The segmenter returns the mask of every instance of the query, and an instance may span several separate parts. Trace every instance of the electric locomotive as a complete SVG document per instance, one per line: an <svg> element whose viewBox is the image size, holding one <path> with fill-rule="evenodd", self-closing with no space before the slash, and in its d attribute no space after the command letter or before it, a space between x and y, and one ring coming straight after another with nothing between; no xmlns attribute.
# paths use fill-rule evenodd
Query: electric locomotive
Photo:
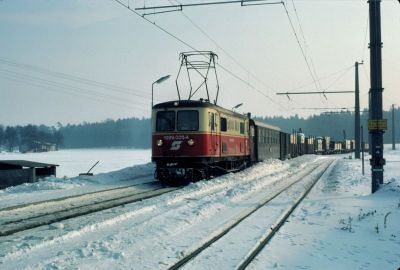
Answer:
<svg viewBox="0 0 400 270"><path fill-rule="evenodd" d="M174 184L170 181L175 181L179 183L193 181L207 178L220 172L234 171L245 167L250 160L249 121L248 117L225 109L202 99L200 100L180 100L161 103L154 106L152 112L152 161L156 163L156 178L167 184Z"/></svg>
<svg viewBox="0 0 400 270"><path fill-rule="evenodd" d="M282 132L280 128L252 120L250 114L240 114L233 111L239 104L229 111L217 105L219 89L218 79L215 71L216 94L213 103L210 102L209 76L215 68L217 55L208 51L197 51L180 53L180 66L176 81L178 100L161 103L152 107L152 160L156 165L155 178L168 185L181 184L202 179L206 179L219 174L240 170L250 164L271 158L280 159L295 157L304 152L300 150L304 144L304 134L299 145L297 136ZM182 68L187 68L188 84L184 86L189 95L187 100L181 99L181 91L178 83ZM205 90L206 99L193 100L194 96L201 88ZM197 81L199 84L198 88L193 87L193 83ZM200 82L190 76L196 75Z"/></svg>

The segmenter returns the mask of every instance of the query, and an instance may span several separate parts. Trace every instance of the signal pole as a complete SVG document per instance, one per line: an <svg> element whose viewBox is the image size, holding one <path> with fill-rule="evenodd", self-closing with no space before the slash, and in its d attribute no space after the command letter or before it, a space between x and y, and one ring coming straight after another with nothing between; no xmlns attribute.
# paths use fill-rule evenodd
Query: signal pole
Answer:
<svg viewBox="0 0 400 270"><path fill-rule="evenodd" d="M395 119L394 104L392 104L392 150L393 150L397 149L395 147Z"/></svg>
<svg viewBox="0 0 400 270"><path fill-rule="evenodd" d="M365 143L364 142L363 130L363 126L361 124L361 144L362 160L362 175L366 174L364 172L364 149L365 151L364 147Z"/></svg>
<svg viewBox="0 0 400 270"><path fill-rule="evenodd" d="M359 64L363 64L363 62L359 63L355 61L355 125L354 129L355 133L355 158L358 159L360 158L360 109L359 90L359 75L358 68Z"/></svg>
<svg viewBox="0 0 400 270"><path fill-rule="evenodd" d="M380 6L381 0L369 0L370 40L370 61L371 87L369 92L370 100L370 106L369 110L370 114L370 118L368 124L369 134L371 134L371 151L372 157L370 161L372 173L372 181L371 185L373 193L379 189L379 185L383 183L383 167L385 164L385 160L383 157L383 135L384 131L387 127L387 121L381 118L383 117L382 108L382 94L383 90L382 85L382 60L381 55L382 51Z"/></svg>

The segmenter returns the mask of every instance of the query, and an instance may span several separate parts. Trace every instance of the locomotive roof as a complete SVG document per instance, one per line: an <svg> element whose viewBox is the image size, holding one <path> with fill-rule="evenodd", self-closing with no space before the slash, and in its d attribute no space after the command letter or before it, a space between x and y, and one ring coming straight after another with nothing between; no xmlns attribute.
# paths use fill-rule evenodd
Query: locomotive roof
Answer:
<svg viewBox="0 0 400 270"><path fill-rule="evenodd" d="M200 107L213 108L221 112L228 114L234 115L242 118L248 116L229 110L204 100L176 100L174 101L170 101L157 104L153 106L153 109L172 108L186 108L191 107L195 108L196 107Z"/></svg>

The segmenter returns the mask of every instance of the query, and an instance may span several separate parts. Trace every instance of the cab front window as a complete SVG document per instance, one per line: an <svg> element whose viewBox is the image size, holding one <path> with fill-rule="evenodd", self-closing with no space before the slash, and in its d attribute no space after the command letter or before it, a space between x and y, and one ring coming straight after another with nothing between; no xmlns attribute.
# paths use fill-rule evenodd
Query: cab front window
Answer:
<svg viewBox="0 0 400 270"><path fill-rule="evenodd" d="M156 127L156 131L174 131L175 127L175 111L159 111L158 113L157 111Z"/></svg>
<svg viewBox="0 0 400 270"><path fill-rule="evenodd" d="M186 110L182 111L178 111L177 116L177 127L178 131L197 131L199 128L199 115L198 111L192 110Z"/></svg>

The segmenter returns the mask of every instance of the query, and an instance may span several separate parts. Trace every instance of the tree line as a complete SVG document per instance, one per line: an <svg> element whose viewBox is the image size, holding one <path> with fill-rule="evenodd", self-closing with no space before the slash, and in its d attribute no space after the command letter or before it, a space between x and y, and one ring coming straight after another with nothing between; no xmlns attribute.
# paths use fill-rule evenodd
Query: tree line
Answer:
<svg viewBox="0 0 400 270"><path fill-rule="evenodd" d="M69 124L63 127L59 122L57 128L42 125L38 126L32 125L11 127L11 126L4 127L0 125L0 148L10 151L28 146L36 141L51 143L63 148L102 148L107 147L134 148L145 149L151 147L151 123L150 119L127 118L127 119L109 120L93 123ZM303 118L296 115L288 118L278 117L255 117L256 120L280 127L285 132L290 133L294 130L299 131L299 129L308 136L330 136L333 140L342 141L346 135L346 139L354 139L354 112L344 112L339 113L314 115L307 118ZM384 143L391 143L392 139L392 123L391 119L392 115L392 111L384 111L384 118L388 120L388 129L384 135ZM364 141L368 142L368 113L361 113L361 124L364 128ZM396 141L400 142L400 110L395 108L395 118L398 124L396 126Z"/></svg>
<svg viewBox="0 0 400 270"><path fill-rule="evenodd" d="M129 119L123 119L113 120L109 119L101 122L93 123L84 123L76 125L61 126L59 130L63 136L64 140L63 148L91 148L114 147L124 147L145 149L146 148L150 148L151 144L151 124L150 119L127 118Z"/></svg>
<svg viewBox="0 0 400 270"><path fill-rule="evenodd" d="M38 144L54 144L58 148L63 142L63 137L60 131L54 127L51 127L43 125L38 126L29 124L25 126L5 126L0 125L0 148L10 152L17 150L22 151L20 152L30 151L36 148Z"/></svg>

